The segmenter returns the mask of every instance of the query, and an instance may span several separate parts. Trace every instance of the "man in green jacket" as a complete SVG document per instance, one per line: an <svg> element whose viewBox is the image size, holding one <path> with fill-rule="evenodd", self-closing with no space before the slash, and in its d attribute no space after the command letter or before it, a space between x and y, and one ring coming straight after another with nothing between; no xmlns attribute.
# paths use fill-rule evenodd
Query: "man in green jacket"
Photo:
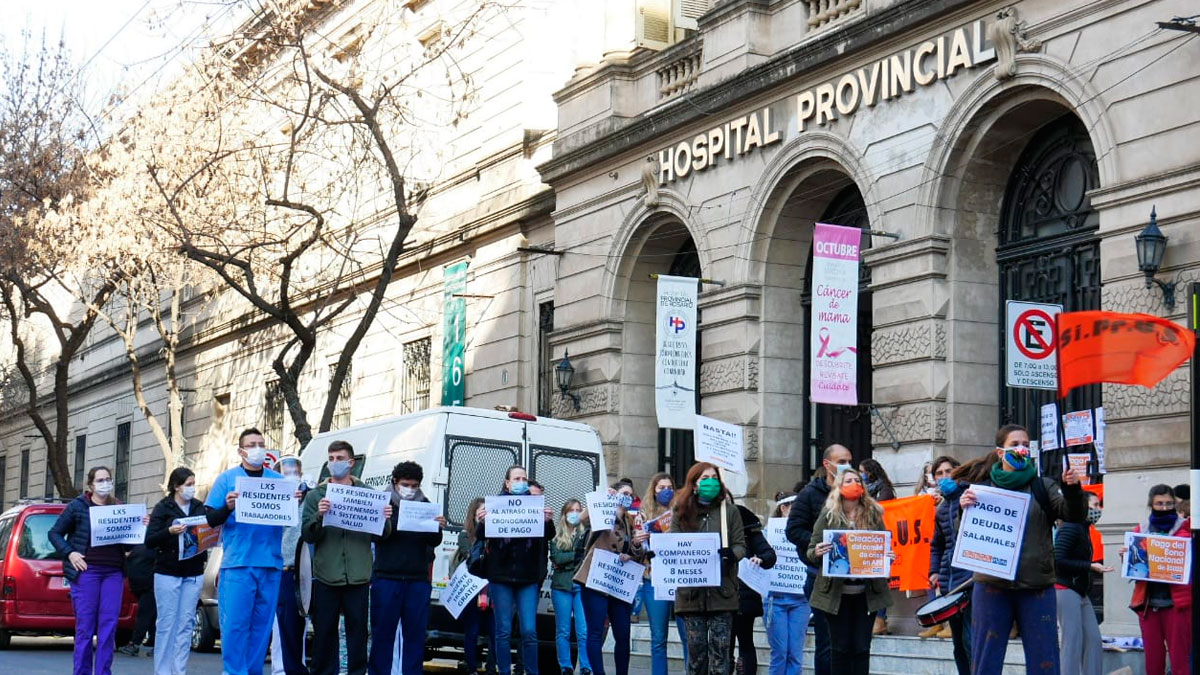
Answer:
<svg viewBox="0 0 1200 675"><path fill-rule="evenodd" d="M329 483L359 487L368 487L350 474L355 462L353 447L345 441L334 441L329 446L327 459L330 478L308 493L303 505L302 538L314 545L313 562L313 583L310 612L314 630L312 675L337 675L339 668L338 617L344 617L349 675L364 675L367 671L367 657L369 590L372 573L372 534L323 525L324 518L332 506L326 494ZM390 534L392 507L390 503L382 508L385 521L383 536Z"/></svg>

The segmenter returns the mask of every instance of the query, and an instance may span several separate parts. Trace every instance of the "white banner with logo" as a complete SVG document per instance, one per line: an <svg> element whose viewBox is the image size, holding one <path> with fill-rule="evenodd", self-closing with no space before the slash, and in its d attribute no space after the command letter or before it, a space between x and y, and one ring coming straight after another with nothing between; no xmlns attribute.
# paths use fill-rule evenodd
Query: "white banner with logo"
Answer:
<svg viewBox="0 0 1200 675"><path fill-rule="evenodd" d="M659 275L657 287L655 377L655 407L659 427L693 430L696 404L696 338L698 278Z"/></svg>
<svg viewBox="0 0 1200 675"><path fill-rule="evenodd" d="M814 235L811 330L811 376L810 397L813 402L857 406L857 334L859 267L859 251L862 233L858 228L817 223Z"/></svg>

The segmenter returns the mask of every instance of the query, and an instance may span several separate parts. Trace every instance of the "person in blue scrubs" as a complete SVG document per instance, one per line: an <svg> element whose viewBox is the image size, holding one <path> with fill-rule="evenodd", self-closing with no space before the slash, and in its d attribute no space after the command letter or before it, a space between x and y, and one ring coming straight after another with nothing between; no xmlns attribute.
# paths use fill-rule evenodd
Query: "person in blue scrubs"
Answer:
<svg viewBox="0 0 1200 675"><path fill-rule="evenodd" d="M238 453L242 462L218 476L209 492L207 504L213 511L208 518L211 525L223 525L222 538L223 555L218 586L218 596L223 666L225 675L262 675L277 603L283 559L281 553L283 526L238 523L235 511L237 498L236 481L238 477L283 478L281 474L264 467L266 456L265 438L259 430L250 427L240 434Z"/></svg>

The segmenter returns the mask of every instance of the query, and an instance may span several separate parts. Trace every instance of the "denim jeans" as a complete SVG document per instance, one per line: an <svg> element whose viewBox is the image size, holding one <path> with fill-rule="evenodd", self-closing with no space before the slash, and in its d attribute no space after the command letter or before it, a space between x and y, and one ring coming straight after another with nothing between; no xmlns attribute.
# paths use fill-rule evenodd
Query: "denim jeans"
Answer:
<svg viewBox="0 0 1200 675"><path fill-rule="evenodd" d="M598 591L584 588L582 592L582 600L587 623L588 638L587 645L589 660L594 667L593 672L597 675L605 675L603 656L602 650L605 638L605 619L612 629L614 641L614 659L617 675L627 675L630 661L632 604L623 601Z"/></svg>
<svg viewBox="0 0 1200 675"><path fill-rule="evenodd" d="M486 669L488 673L496 673L495 661L494 622L491 609L485 610L480 610L477 597L465 606L459 620L463 627L464 641L464 659L467 671L473 675L478 670L479 658L479 648L478 643L481 632L487 637L486 662Z"/></svg>
<svg viewBox="0 0 1200 675"><path fill-rule="evenodd" d="M423 669L426 632L430 610L431 583L427 581L409 581L374 577L370 592L370 617L371 639L368 672L372 675L388 675L393 672L393 655L396 645L397 627L401 630L400 662L402 675L420 675Z"/></svg>
<svg viewBox="0 0 1200 675"><path fill-rule="evenodd" d="M650 628L651 640L651 675L668 675L668 659L667 655L668 627L674 606L673 602L654 599L654 589L649 579L644 579L638 594L646 610ZM688 659L688 649L683 618L676 615L675 620L677 630L681 643L685 667Z"/></svg>
<svg viewBox="0 0 1200 675"><path fill-rule="evenodd" d="M178 577L155 573L154 579L157 616L154 658L154 672L158 675L182 675L186 673L197 606L204 579L203 575L188 577Z"/></svg>
<svg viewBox="0 0 1200 675"><path fill-rule="evenodd" d="M770 651L769 675L801 675L804 652L804 640L811 613L809 602L804 595L789 593L769 593L764 604L764 619Z"/></svg>
<svg viewBox="0 0 1200 675"><path fill-rule="evenodd" d="M571 629L574 622L579 664L582 669L592 670L587 653L587 625L582 600L582 587L578 584L573 584L573 591L552 590L551 596L554 609L556 628L556 651L560 669L575 670L571 654Z"/></svg>
<svg viewBox="0 0 1200 675"><path fill-rule="evenodd" d="M1060 661L1057 622L1057 602L1053 586L1036 590L1011 590L984 583L975 583L972 596L972 650L971 661L973 672L979 675L990 675L1002 671L1010 631L1015 619L1019 628L1025 659L1027 673L1058 673Z"/></svg>
<svg viewBox="0 0 1200 675"><path fill-rule="evenodd" d="M492 582L489 586L489 592L493 607L495 643L497 647L496 659L499 675L510 675L512 671L512 659L509 647L512 630L513 613L515 609L519 622L525 669L531 675L538 675L538 649L536 629L536 613L538 601L539 584L535 583L516 585Z"/></svg>

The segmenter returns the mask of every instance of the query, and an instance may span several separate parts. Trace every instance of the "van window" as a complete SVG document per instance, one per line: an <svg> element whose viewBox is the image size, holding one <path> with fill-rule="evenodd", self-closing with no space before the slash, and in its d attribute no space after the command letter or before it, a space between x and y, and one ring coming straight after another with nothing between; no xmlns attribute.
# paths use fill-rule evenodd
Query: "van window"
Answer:
<svg viewBox="0 0 1200 675"><path fill-rule="evenodd" d="M488 439L447 436L447 459L449 466L445 513L446 520L453 526L462 527L467 506L477 497L496 495L502 489L505 471L517 463L521 445Z"/></svg>
<svg viewBox="0 0 1200 675"><path fill-rule="evenodd" d="M532 445L531 476L545 487L546 505L554 510L557 516L567 499L574 498L583 500L585 494L596 490L599 477L599 457L594 454L553 447Z"/></svg>
<svg viewBox="0 0 1200 675"><path fill-rule="evenodd" d="M18 556L23 559L39 560L62 559L60 555L49 541L48 534L57 520L57 514L36 514L25 519L20 531L20 538L18 544Z"/></svg>
<svg viewBox="0 0 1200 675"><path fill-rule="evenodd" d="M361 454L356 454L354 458L355 460L353 467L351 469L351 475L355 478L361 479L362 472L365 466L365 456ZM330 477L328 466L328 461L324 461L318 479L318 484L324 481Z"/></svg>
<svg viewBox="0 0 1200 675"><path fill-rule="evenodd" d="M3 561L7 551L13 525L16 519L15 515L7 518L0 519L0 561Z"/></svg>

